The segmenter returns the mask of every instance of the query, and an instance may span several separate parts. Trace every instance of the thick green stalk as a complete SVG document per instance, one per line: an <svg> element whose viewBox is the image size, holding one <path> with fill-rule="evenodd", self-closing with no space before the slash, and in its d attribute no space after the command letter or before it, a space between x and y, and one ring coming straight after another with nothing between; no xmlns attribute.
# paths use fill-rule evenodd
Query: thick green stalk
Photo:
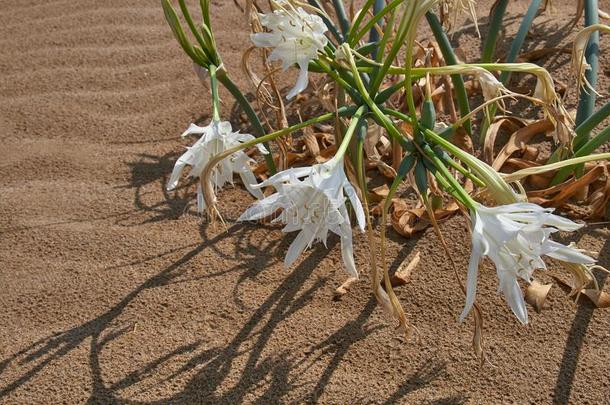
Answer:
<svg viewBox="0 0 610 405"><path fill-rule="evenodd" d="M511 45L506 61L506 63L511 63L515 62L522 47L526 37L530 29L537 12L540 7L541 0L532 0L525 15L522 20L517 33ZM484 142L488 128L493 120L497 111L497 106L494 105L489 108L481 127L480 138L479 140L481 144ZM500 81L506 85L510 77L510 71L503 71L500 76Z"/></svg>
<svg viewBox="0 0 610 405"><path fill-rule="evenodd" d="M515 62L522 47L525 40L526 36L530 29L541 3L541 0L532 0L526 13L522 20L518 31L511 45L506 61L507 63L511 63ZM504 84L506 84L509 78L510 72L501 72L500 81Z"/></svg>
<svg viewBox="0 0 610 405"><path fill-rule="evenodd" d="M385 0L375 0L375 2L373 8L373 15L376 15L382 11L385 5ZM378 30L373 27L370 32L369 37L369 41L372 42L377 42L379 39L379 34ZM372 55L373 59L376 59L378 51L379 50L375 50ZM382 28L383 29L384 28L380 26L380 28Z"/></svg>
<svg viewBox="0 0 610 405"><path fill-rule="evenodd" d="M490 18L490 22L486 39L483 48L481 60L484 63L492 63L496 47L496 44L499 32L502 27L503 19L509 0L501 0L496 3L496 6Z"/></svg>
<svg viewBox="0 0 610 405"><path fill-rule="evenodd" d="M215 65L211 65L209 70L211 86L212 99L213 121L218 122L220 121L220 100L218 90L217 68Z"/></svg>
<svg viewBox="0 0 610 405"><path fill-rule="evenodd" d="M607 127L594 137L584 144L581 148L577 150L573 157L577 158L586 156L590 154L602 145L609 141L610 141L610 126ZM559 170L555 176L550 184L551 186L559 184L567 179L572 172L582 166L582 164L578 165L564 167Z"/></svg>
<svg viewBox="0 0 610 405"><path fill-rule="evenodd" d="M453 51L451 44L440 23L436 15L430 10L426 15L428 23L431 28L443 56L447 65L454 65L458 64L457 58ZM457 74L450 76L455 89L457 101L461 116L465 116L469 114L470 110L468 97L462 76ZM468 134L472 136L471 120L464 121L464 127Z"/></svg>
<svg viewBox="0 0 610 405"><path fill-rule="evenodd" d="M597 83L597 77L599 53L599 32L595 31L590 36L585 53L585 57L590 68L585 71L585 77L594 89ZM580 90L580 98L575 123L578 126L593 114L596 98L596 93L590 89L585 89L583 86ZM584 0L585 27L599 23L598 4L598 0ZM581 137L578 144L574 143L574 149L577 149L587 141L588 137Z"/></svg>
<svg viewBox="0 0 610 405"><path fill-rule="evenodd" d="M368 21L362 29L355 34L355 29L351 31L347 41L351 46L355 46L356 43L368 32L388 13L404 2L404 0L394 0L384 8L381 11Z"/></svg>
<svg viewBox="0 0 610 405"><path fill-rule="evenodd" d="M199 32L196 27L192 19L189 11L186 5L184 0L179 0L178 2L183 15L193 35L197 41L200 45L203 52L209 60L213 59L209 52L208 45Z"/></svg>
<svg viewBox="0 0 610 405"><path fill-rule="evenodd" d="M596 112L580 124L575 130L576 135L574 139L574 145L584 144L589 137L590 132L600 123L604 120L610 116L610 102L608 102Z"/></svg>
<svg viewBox="0 0 610 405"><path fill-rule="evenodd" d="M335 159L341 159L344 155L349 145L351 139L358 126L360 125L360 122L363 116L367 111L367 107L362 104L356 111L352 117L349 125L345 132L345 135L340 145L335 154Z"/></svg>
<svg viewBox="0 0 610 405"><path fill-rule="evenodd" d="M257 137L265 136L266 132L256 113L244 95L228 76L224 70L222 70L217 73L217 78L233 96L240 105L248 117L252 125ZM275 174L277 170L271 153L264 155L267 166L271 174ZM266 142L265 146L268 151L272 151L271 150Z"/></svg>
<svg viewBox="0 0 610 405"><path fill-rule="evenodd" d="M344 5L342 0L333 0L333 5L342 31L345 37L349 33L350 27L350 23L347 17Z"/></svg>

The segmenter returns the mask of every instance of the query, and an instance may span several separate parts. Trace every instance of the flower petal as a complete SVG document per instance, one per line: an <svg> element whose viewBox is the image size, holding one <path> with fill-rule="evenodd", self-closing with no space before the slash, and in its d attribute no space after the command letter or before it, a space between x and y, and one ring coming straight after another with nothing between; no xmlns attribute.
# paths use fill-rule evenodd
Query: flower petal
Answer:
<svg viewBox="0 0 610 405"><path fill-rule="evenodd" d="M504 270L498 269L498 275L500 279L500 283L499 287L503 294L512 311L523 324L528 324L528 316L522 292L516 278Z"/></svg>
<svg viewBox="0 0 610 405"><path fill-rule="evenodd" d="M576 249L551 240L549 240L543 245L542 254L565 262L581 264L591 264L596 262L596 260L582 253Z"/></svg>
<svg viewBox="0 0 610 405"><path fill-rule="evenodd" d="M305 90L308 84L308 60L302 60L298 62L300 69L300 71L295 85L285 97L289 100L293 98L298 94Z"/></svg>
<svg viewBox="0 0 610 405"><path fill-rule="evenodd" d="M310 226L305 226L299 233L290 246L287 253L285 258L284 263L286 267L290 267L297 259L300 255L311 242L315 234L315 230Z"/></svg>
<svg viewBox="0 0 610 405"><path fill-rule="evenodd" d="M466 286L466 300L464 308L460 316L460 322L463 322L474 304L476 297L476 292L479 266L482 255L482 246L473 238L473 244L469 262Z"/></svg>
<svg viewBox="0 0 610 405"><path fill-rule="evenodd" d="M250 206L246 210L238 219L239 222L248 221L258 220L270 215L274 212L279 208L279 201L281 196L278 192L270 196L258 201Z"/></svg>
<svg viewBox="0 0 610 405"><path fill-rule="evenodd" d="M352 206L355 212L357 221L360 229L363 233L365 230L366 221L365 218L365 214L361 203L354 188L349 181L346 179L343 185L344 190L351 203Z"/></svg>
<svg viewBox="0 0 610 405"><path fill-rule="evenodd" d="M258 199L263 199L264 195L259 188L255 188L252 186L257 184L256 179L252 171L248 170L244 170L239 172L242 182L246 188L252 195Z"/></svg>
<svg viewBox="0 0 610 405"><path fill-rule="evenodd" d="M201 127L193 123L191 123L187 129L181 135L183 138L189 135L202 135L208 132L208 127Z"/></svg>

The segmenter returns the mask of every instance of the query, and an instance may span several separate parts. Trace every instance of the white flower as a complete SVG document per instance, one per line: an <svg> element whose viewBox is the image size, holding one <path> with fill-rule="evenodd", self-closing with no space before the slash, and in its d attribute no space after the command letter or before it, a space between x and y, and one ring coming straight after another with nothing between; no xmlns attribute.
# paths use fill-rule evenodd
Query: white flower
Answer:
<svg viewBox="0 0 610 405"><path fill-rule="evenodd" d="M527 323L527 309L517 279L521 278L530 283L535 269L547 269L542 259L543 255L566 262L584 264L594 263L596 261L573 247L563 245L550 239L551 234L558 231L575 231L582 226L572 221L553 214L553 209L543 208L535 204L527 203L514 203L491 208L478 205L473 213L472 251L468 271L466 304L461 316L462 321L474 305L479 264L482 256L488 256L495 264L499 281L499 288L514 313L522 323Z"/></svg>
<svg viewBox="0 0 610 405"><path fill-rule="evenodd" d="M190 177L196 178L200 176L207 163L216 155L239 144L254 139L252 135L233 132L230 122L221 121L212 123L205 127L200 127L192 123L182 135L183 138L189 135L202 135L200 139L183 154L177 160L167 185L167 191L174 190L186 165L191 166ZM233 184L233 173L239 174L245 186L252 195L258 198L264 197L260 190L251 186L256 183L256 179L249 165L250 159L243 151L239 151L221 161L214 170L211 177L215 187L220 188L227 183ZM206 206L203 195L201 184L197 186L197 206L199 212L203 212ZM268 153L263 146L259 145L259 150L263 153Z"/></svg>
<svg viewBox="0 0 610 405"><path fill-rule="evenodd" d="M333 159L325 163L307 167L288 169L273 176L255 187L273 185L278 192L258 202L247 209L238 220L243 221L261 219L281 209L281 214L272 222L280 222L284 224L283 232L301 231L290 246L285 258L285 265L290 266L306 248L310 247L317 239L326 245L328 230L340 236L343 261L350 276L358 277L353 257L352 232L344 194L349 198L360 228L364 232L365 220L364 211L353 187L345 176L342 159Z"/></svg>
<svg viewBox="0 0 610 405"><path fill-rule="evenodd" d="M479 67L476 71L475 76L479 82L485 101L489 101L500 96L504 94L512 94L492 73L487 70Z"/></svg>
<svg viewBox="0 0 610 405"><path fill-rule="evenodd" d="M296 9L287 2L278 3L279 8L268 14L260 14L260 23L271 31L269 32L251 34L251 38L256 47L267 47L274 48L269 57L269 61L281 60L284 70L295 64L299 64L300 72L295 87L288 93L287 98L291 99L306 88L308 83L308 67L309 61L316 59L318 51L324 48L328 41L324 33L328 30L322 19L316 15L309 14L300 7Z"/></svg>

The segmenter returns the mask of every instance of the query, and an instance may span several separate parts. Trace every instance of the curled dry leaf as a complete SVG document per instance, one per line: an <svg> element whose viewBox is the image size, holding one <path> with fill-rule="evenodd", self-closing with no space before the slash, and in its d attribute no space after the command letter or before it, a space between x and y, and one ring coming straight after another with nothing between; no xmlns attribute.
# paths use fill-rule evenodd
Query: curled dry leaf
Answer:
<svg viewBox="0 0 610 405"><path fill-rule="evenodd" d="M421 207L415 208L409 208L407 202L401 199L394 199L391 214L391 222L394 229L400 234L406 237L409 237L418 232L425 230L431 223L425 208ZM447 207L443 207L434 211L435 218L438 221L445 219L457 212L459 208L456 204L452 203Z"/></svg>
<svg viewBox="0 0 610 405"><path fill-rule="evenodd" d="M533 280L531 284L527 287L525 295L526 302L533 306L536 312L540 313L545 306L546 298L553 284L543 284L537 281L538 280Z"/></svg>
<svg viewBox="0 0 610 405"><path fill-rule="evenodd" d="M515 132L526 125L526 122L522 119L511 116L501 116L496 118L494 122L489 127L486 134L483 149L483 156L485 161L491 164L494 159L494 148L496 139L499 133L503 129L511 133Z"/></svg>
<svg viewBox="0 0 610 405"><path fill-rule="evenodd" d="M536 135L541 133L545 133L554 129L553 123L547 119L536 121L518 130L513 133L508 141L497 155L492 164L493 168L499 171L503 166L506 161L514 153L518 151L524 151L529 141Z"/></svg>
<svg viewBox="0 0 610 405"><path fill-rule="evenodd" d="M383 185L371 189L370 194L370 200L374 202L380 202L385 200L389 193L389 188L387 184L383 184Z"/></svg>
<svg viewBox="0 0 610 405"><path fill-rule="evenodd" d="M391 276L391 281L392 287L395 287L407 284L410 279L412 271L417 267L420 261L420 254L418 251L413 258L409 261L403 261L396 271L394 275Z"/></svg>
<svg viewBox="0 0 610 405"><path fill-rule="evenodd" d="M336 300L340 300L349 290L352 285L358 281L358 278L354 277L350 277L334 291L334 299Z"/></svg>
<svg viewBox="0 0 610 405"><path fill-rule="evenodd" d="M572 290L569 296L574 296L577 303L581 295L587 297L590 302L597 308L610 308L610 294L600 290L593 288L584 288L580 290L576 289L576 293L574 288L572 284L558 277L554 277L555 280Z"/></svg>

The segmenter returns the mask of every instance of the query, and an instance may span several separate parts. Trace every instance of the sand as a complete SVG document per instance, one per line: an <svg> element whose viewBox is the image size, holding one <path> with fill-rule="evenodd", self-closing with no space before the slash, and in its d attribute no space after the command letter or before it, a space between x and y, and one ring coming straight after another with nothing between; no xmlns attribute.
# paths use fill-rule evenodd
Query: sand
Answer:
<svg viewBox="0 0 610 405"><path fill-rule="evenodd" d="M404 340L373 300L369 287L367 245L364 235L355 236L355 255L364 277L341 301L333 300L333 291L345 278L337 238L330 238L329 249L317 245L288 270L283 267L282 259L293 236L284 237L278 226L235 224L235 218L253 199L239 186L225 190L219 202L229 223L228 233L213 229L193 213L193 187L170 194L163 190L174 161L186 144L178 136L191 122L209 119L209 98L166 26L158 1L5 1L0 1L0 140L0 402L5 403L319 403L609 403L610 314L584 303L575 307L558 284L550 291L549 307L539 315L530 309L530 325L521 326L496 292L495 272L489 264L483 266L479 297L485 312L485 341L490 364L480 367L471 349L472 320L456 322L464 302L445 254L430 230L411 240L390 232L390 261L392 270L419 251L422 259L409 284L398 289L399 298L420 333L420 342ZM243 88L248 85L239 69L239 56L249 39L244 19L229 0L212 1L217 36L225 63ZM554 15L540 16L526 49L558 42L554 32L563 32L575 5L556 1ZM464 220L457 217L441 225L460 270L465 274L469 245ZM609 228L591 225L571 239L590 249L600 251L600 263L610 265ZM541 60L558 78L572 84L565 55ZM475 55L478 42L469 32L455 36L467 55ZM509 34L515 31L523 4L515 4L511 10ZM223 90L225 117L234 102ZM547 274L562 274L554 265ZM609 67L606 51L601 66Z"/></svg>

